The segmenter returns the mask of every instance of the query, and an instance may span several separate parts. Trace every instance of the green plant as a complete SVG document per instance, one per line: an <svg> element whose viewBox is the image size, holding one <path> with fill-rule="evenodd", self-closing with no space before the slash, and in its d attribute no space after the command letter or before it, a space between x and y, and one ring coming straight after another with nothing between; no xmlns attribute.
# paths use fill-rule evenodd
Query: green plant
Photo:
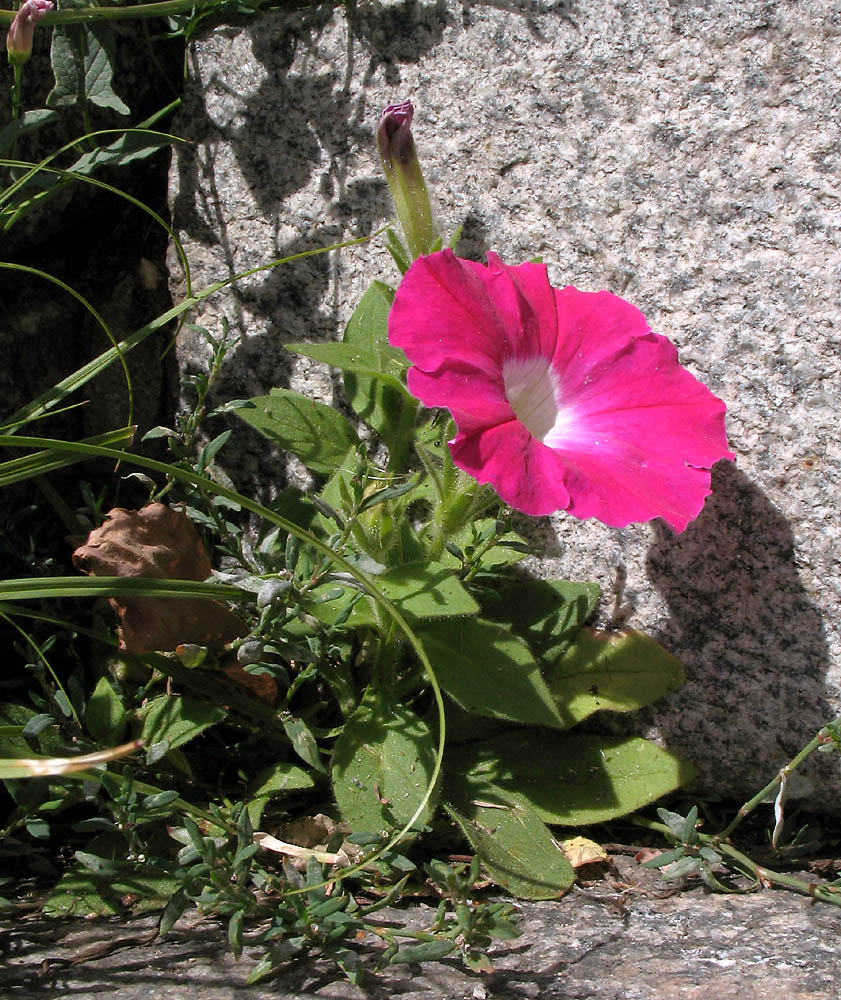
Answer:
<svg viewBox="0 0 841 1000"><path fill-rule="evenodd" d="M644 862L645 866L661 869L665 878L682 880L697 875L714 891L741 892L761 887L777 886L841 907L841 878L830 882L807 881L776 868L803 857L802 842L808 832L808 827L797 830L787 845L783 845L785 791L788 778L812 753L832 754L841 751L841 716L825 725L778 773L766 786L740 807L733 819L719 833L709 834L700 831L698 806L692 806L685 817L662 808L657 810L661 822L657 823L641 817L633 818L636 824L661 833L672 845L671 849ZM759 864L732 842L732 836L741 823L762 804L771 800L773 795L775 823L769 838L770 857L766 863ZM725 885L715 872L725 869L747 879L747 885ZM815 845L808 843L806 850L813 850Z"/></svg>
<svg viewBox="0 0 841 1000"><path fill-rule="evenodd" d="M554 899L570 889L576 874L553 832L625 816L681 786L695 771L683 758L640 738L614 739L575 728L598 711L630 712L674 691L683 680L680 664L651 639L634 632L599 634L589 629L600 595L595 583L532 579L517 566L531 551L509 506L455 464L448 443L455 432L449 415L422 409L408 388L409 360L387 337L395 289L376 279L364 295L338 344L292 344L289 349L342 371L346 413L280 387L251 400L213 401L213 385L235 344L228 328L200 331L212 349L208 369L184 380L194 399L171 427L158 426L133 448L131 382L124 359L135 347L234 281L293 259L274 261L200 290L193 289L186 255L164 218L94 175L102 167L128 163L179 139L151 128L174 107L172 103L134 128L94 128L92 113L128 114L112 86L110 22L119 18L169 17L168 32L189 37L219 20L277 4L172 3L69 9L54 15L54 107L22 112L18 72L12 120L0 137L10 180L0 195L0 219L7 230L70 184L92 185L143 210L172 239L185 275L186 298L118 342L92 302L47 272L6 261L3 268L36 275L83 305L113 346L0 422L0 447L17 455L0 463L0 485L32 489L28 509L50 523L32 529L26 550L7 533L8 578L0 582L1 635L21 669L22 683L0 706L0 771L10 802L0 839L0 858L26 852L50 877L44 907L49 914L119 913L129 905L161 909L161 934L191 905L226 918L231 949L263 948L252 982L274 973L291 957L319 948L356 983L363 972L358 934L379 941L375 967L459 954L473 970L488 970L490 942L516 934L512 907L480 895L489 880L524 899ZM244 424L301 461L311 477L308 489L284 489L266 505L236 490L220 468ZM76 393L114 363L123 364L128 390L127 426L78 441L29 433L35 424L77 403ZM115 531L114 482L59 491L51 480L64 469L98 458L110 459L145 495L150 510L182 525L160 563L138 558L149 525L133 510ZM412 210L432 219L414 166L394 179L411 234L411 254L390 229L385 238L400 273L442 245L430 224L412 226ZM59 109L79 111L85 133L36 163L17 156L26 137L55 121ZM376 914L412 891L435 898L435 914L421 930L384 923ZM58 539L61 527L94 531L75 557L92 575L72 575ZM707 874L719 855L694 835L694 819L681 822L682 847ZM105 572L84 561L106 536L124 553ZM151 607L178 634L164 642L154 622L129 623ZM53 865L56 846L71 850L74 863L62 870ZM149 441L166 442L167 462L143 451ZM172 571L183 555L190 568Z"/></svg>

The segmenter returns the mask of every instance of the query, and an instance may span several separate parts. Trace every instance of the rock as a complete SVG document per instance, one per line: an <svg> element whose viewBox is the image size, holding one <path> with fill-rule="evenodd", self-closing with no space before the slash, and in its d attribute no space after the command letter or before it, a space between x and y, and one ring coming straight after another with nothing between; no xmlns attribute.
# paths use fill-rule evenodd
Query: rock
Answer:
<svg viewBox="0 0 841 1000"><path fill-rule="evenodd" d="M291 963L276 979L247 989L245 979L260 957L260 950L249 946L238 963L228 951L224 925L201 920L193 911L181 919L166 940L152 940L156 919L149 917L120 921L17 921L3 925L3 975L0 997L36 996L45 1000L72 995L79 1000L91 1000L105 992L119 1000L232 1000L294 1000L303 996L345 1000L399 996L408 1000L521 1000L589 998L600 1000L683 1000L715 996L720 1000L790 1000L822 1000L834 994L837 981L837 910L779 891L734 896L710 895L699 889L663 897L656 876L640 885L631 859L620 859L620 879L574 892L559 902L519 904L521 938L495 943L490 952L493 973L470 974L456 958L422 965L394 965L357 988L339 976L333 965L317 955ZM421 929L435 916L432 907L415 904L378 913L379 919ZM377 956L377 946L358 947L368 969Z"/></svg>
<svg viewBox="0 0 841 1000"><path fill-rule="evenodd" d="M443 233L465 224L458 252L478 259L493 248L510 264L541 255L554 283L613 290L640 306L654 329L676 342L683 362L729 404L728 429L737 464L715 469L713 494L698 520L678 538L657 523L616 530L561 515L522 527L545 553L533 566L539 573L598 580L605 593L603 620L610 621L615 585L622 621L651 633L686 664L688 681L680 693L635 721L699 764L703 786L729 796L755 791L839 710L839 446L839 173L838 18L828 0L667 3L662 0L581 0L577 3L469 4L404 0L261 17L254 27L220 32L195 46L192 80L175 130L196 142L178 150L170 175L175 224L191 259L195 288L277 258L371 234L390 219L391 207L376 159L375 130L383 106L408 97L416 103L415 136ZM340 403L341 393L326 369L284 353L284 342L336 338L371 279L398 280L380 239L361 246L308 258L251 276L199 308L195 320L217 333L224 315L242 339L224 367L218 395L244 398L287 384ZM286 465L255 435L243 431L225 466L240 488L270 497ZM806 771L798 792L837 802L838 764L824 759ZM180 338L180 364L190 370L205 358L204 342L189 332Z"/></svg>

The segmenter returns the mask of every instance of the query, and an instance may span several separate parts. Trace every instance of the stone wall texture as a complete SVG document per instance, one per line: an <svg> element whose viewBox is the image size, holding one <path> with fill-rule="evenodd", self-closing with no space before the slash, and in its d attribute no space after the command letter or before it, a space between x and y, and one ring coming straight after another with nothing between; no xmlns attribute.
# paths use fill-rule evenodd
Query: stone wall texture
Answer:
<svg viewBox="0 0 841 1000"><path fill-rule="evenodd" d="M280 257L373 233L393 211L376 159L375 129L383 106L409 97L416 105L415 136L443 233L465 226L458 252L479 260L491 248L510 264L541 256L554 284L615 291L642 308L652 328L677 343L682 362L728 403L728 432L737 463L714 469L714 491L699 519L678 537L658 523L617 530L560 515L521 527L545 555L533 564L540 573L598 580L604 590L602 617L651 632L687 665L684 690L634 722L699 764L707 788L731 795L758 788L826 721L841 712L841 636L839 632L839 338L841 334L841 8L829 0L575 0L571 3L360 0L352 12L327 6L261 18L250 27L229 29L195 45L192 78L176 130L196 143L179 149L170 174L175 224L191 260L195 288ZM204 305L194 319L217 333L222 314L242 339L226 363L218 393L241 398L291 384L341 405L341 389L326 368L294 359L282 346L294 340L336 338L370 279L398 280L381 240L256 274ZM257 436L245 433L223 463L238 485L266 498L290 470ZM819 760L791 792L819 794L811 803L838 808L838 760ZM180 339L181 364L190 369L204 356L202 342L187 330ZM173 265L174 293L184 288Z"/></svg>

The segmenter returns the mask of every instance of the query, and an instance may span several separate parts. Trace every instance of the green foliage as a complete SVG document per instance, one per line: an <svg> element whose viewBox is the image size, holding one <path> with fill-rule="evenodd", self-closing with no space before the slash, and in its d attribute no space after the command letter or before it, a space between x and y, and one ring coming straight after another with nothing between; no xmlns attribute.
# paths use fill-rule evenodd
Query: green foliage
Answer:
<svg viewBox="0 0 841 1000"><path fill-rule="evenodd" d="M350 423L334 409L286 389L274 388L269 396L257 397L251 400L254 408L237 411L237 416L284 449L296 455L316 474L329 474L340 468L348 449L357 445L359 440Z"/></svg>
<svg viewBox="0 0 841 1000"><path fill-rule="evenodd" d="M462 617L426 623L418 630L442 688L467 711L492 718L509 720L527 725L562 726L561 716L529 647L502 627L475 617Z"/></svg>
<svg viewBox="0 0 841 1000"><path fill-rule="evenodd" d="M332 773L334 793L342 815L355 832L376 833L393 830L411 821L422 824L430 818L434 805L431 799L417 817L433 776L436 744L435 735L427 723L409 708L394 700L386 694L372 691L345 723L334 748Z"/></svg>
<svg viewBox="0 0 841 1000"><path fill-rule="evenodd" d="M474 800L464 802L461 812L451 805L447 808L496 883L513 895L523 899L557 899L570 889L575 877L572 867L536 811L526 802L484 805Z"/></svg>
<svg viewBox="0 0 841 1000"><path fill-rule="evenodd" d="M227 713L224 707L186 695L179 697L162 695L147 703L140 713L143 723L141 736L147 749L147 761L153 755L163 755L179 747L193 739L206 729L224 719Z"/></svg>
<svg viewBox="0 0 841 1000"><path fill-rule="evenodd" d="M108 25L95 23L88 25L69 25L56 27L53 31L51 51L51 60L56 84L46 99L49 108L60 108L88 102L124 115L130 114L130 108L113 92L112 83L116 53L114 37Z"/></svg>
<svg viewBox="0 0 841 1000"><path fill-rule="evenodd" d="M483 614L492 620L508 626L513 634L525 640L545 664L561 651L569 641L594 614L599 598L599 587L593 583L577 583L560 580L523 580L483 595Z"/></svg>
<svg viewBox="0 0 841 1000"><path fill-rule="evenodd" d="M678 689L685 682L681 663L668 653L652 639L640 633L631 631L601 637L587 629L581 629L558 660L547 672L546 680L553 695L564 708L567 725L574 725L599 710L618 711L631 711L641 708Z"/></svg>
<svg viewBox="0 0 841 1000"><path fill-rule="evenodd" d="M85 725L94 739L104 745L112 745L120 743L124 736L127 723L127 712L109 679L103 676L99 680L87 703L85 714Z"/></svg>
<svg viewBox="0 0 841 1000"><path fill-rule="evenodd" d="M355 984L364 976L360 937L372 934L381 944L375 967L460 956L473 971L490 972L489 946L517 934L512 906L483 899L477 888L487 877L516 897L556 899L572 886L575 873L549 828L599 822L638 810L693 776L691 765L642 739L613 740L571 728L597 710L630 711L674 690L682 680L681 666L654 642L633 633L603 638L584 629L596 611L600 590L592 583L532 580L515 569L530 550L497 497L454 466L450 454L451 420L422 409L406 388L407 358L387 342L393 288L376 280L361 299L339 344L292 344L289 349L340 370L351 420L327 404L279 387L254 400L215 400L215 384L236 341L224 319L219 332L193 328L208 343L208 368L181 380L192 404L168 426L155 427L131 453L129 427L73 441L22 436L23 426L74 403L73 395L148 337L239 277L194 291L184 254L164 219L102 180L102 171L147 157L177 139L151 128L167 108L133 128L92 130L89 115L131 115L115 89L112 19L144 15L132 6L59 11L51 45L55 83L46 109L22 110L19 73L13 84L13 119L0 132L9 182L0 195L0 222L6 229L70 184L88 184L139 207L180 250L188 296L0 422L0 446L18 451L0 463L0 484L34 492L6 540L10 578L0 583L0 633L24 681L0 708L0 762L9 809L0 832L0 850L48 868L50 848L68 844L73 863L55 879L45 909L52 915L119 914L128 908L160 908L163 934L189 906L225 918L230 949L239 957L247 940L263 950L249 982L277 974L289 961L319 949ZM180 506L199 531L217 569L210 580L72 576L59 540L69 532L81 538L114 506L128 474L155 500ZM115 603L200 599L236 604L243 634L225 647L209 638L150 653L116 649L115 624L103 598ZM309 491L283 490L268 507L234 490L221 469L244 423L302 461L315 484ZM195 5L174 0L168 29L187 38L226 18L252 17L281 0ZM378 921L377 912L420 884L439 904L422 931ZM17 159L19 148L69 114L80 115L86 133L37 164ZM97 458L121 463L102 491L72 480L65 496L49 482L59 470ZM27 269L71 297L111 336L95 306L52 275ZM470 846L470 863L430 860L428 845L441 840L455 852ZM402 273L410 266L405 249L392 233L387 245ZM76 771L56 773L57 761L81 756ZM167 462L147 456L146 443L170 453Z"/></svg>

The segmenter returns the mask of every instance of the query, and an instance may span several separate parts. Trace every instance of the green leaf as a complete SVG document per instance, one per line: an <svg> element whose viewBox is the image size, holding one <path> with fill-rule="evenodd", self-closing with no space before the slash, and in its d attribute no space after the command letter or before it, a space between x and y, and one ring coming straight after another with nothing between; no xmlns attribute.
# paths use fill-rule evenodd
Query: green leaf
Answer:
<svg viewBox="0 0 841 1000"><path fill-rule="evenodd" d="M528 724L561 727L563 723L531 653L526 645L501 626L472 617L440 620L424 625L417 631L441 685L465 710L485 716Z"/></svg>
<svg viewBox="0 0 841 1000"><path fill-rule="evenodd" d="M546 672L546 681L568 725L573 725L599 710L626 712L636 710L678 689L685 680L681 664L655 641L642 633L631 631L600 635L588 629L582 629L554 666Z"/></svg>
<svg viewBox="0 0 841 1000"><path fill-rule="evenodd" d="M416 963L427 961L437 961L449 954L455 949L456 943L451 940L433 940L414 945L403 946L389 961L389 965Z"/></svg>
<svg viewBox="0 0 841 1000"><path fill-rule="evenodd" d="M237 416L283 448L297 455L310 470L318 474L331 474L340 466L349 448L359 445L359 439L349 422L333 408L286 389L274 388L269 396L257 397L252 400L256 408L236 410Z"/></svg>
<svg viewBox="0 0 841 1000"><path fill-rule="evenodd" d="M85 176L93 174L97 169L106 166L123 166L134 161L145 158L174 143L177 138L166 134L144 129L128 130L114 142L106 146L102 146L84 154L67 168L71 172Z"/></svg>
<svg viewBox="0 0 841 1000"><path fill-rule="evenodd" d="M120 898L129 893L136 899L131 912L136 913L159 909L178 887L176 879L165 873L157 873L145 870L145 866L123 864L116 875L105 878L83 868L73 868L64 874L48 897L42 912L48 917L68 917L107 916L123 914L125 910Z"/></svg>
<svg viewBox="0 0 841 1000"><path fill-rule="evenodd" d="M111 88L116 54L114 38L111 28L102 22L84 25L62 25L54 27L51 48L51 60L56 84L46 99L49 108L65 107L90 102L102 108L109 108L123 115L130 114L130 110Z"/></svg>
<svg viewBox="0 0 841 1000"><path fill-rule="evenodd" d="M60 114L55 110L43 108L26 111L17 119L12 121L0 129L0 156L7 157L20 137L36 130L48 124L52 124Z"/></svg>
<svg viewBox="0 0 841 1000"><path fill-rule="evenodd" d="M162 743L168 743L168 750L181 746L197 736L206 729L225 718L227 713L223 707L185 695L180 697L164 695L152 700L146 707L141 737L146 747L150 748Z"/></svg>
<svg viewBox="0 0 841 1000"><path fill-rule="evenodd" d="M48 897L43 909L44 914L51 917L83 917L95 915L115 915L123 913L125 909L120 898L129 893L136 898L131 912L141 912L160 909L178 889L178 882L170 874L147 863L134 863L125 861L126 844L123 837L111 834L100 834L89 842L83 855L88 866L75 865L66 871Z"/></svg>
<svg viewBox="0 0 841 1000"><path fill-rule="evenodd" d="M418 403L405 389L403 382L408 364L405 354L388 343L388 317L394 294L393 290L376 280L365 293L347 326L341 347L355 353L361 361L344 372L344 386L349 403L360 418L377 432L390 451L390 468L399 468L403 463L411 442Z"/></svg>
<svg viewBox="0 0 841 1000"><path fill-rule="evenodd" d="M390 569L376 578L377 586L387 598L395 603L403 614L419 619L432 619L445 617L475 615L479 609L477 604L450 570L439 563L430 562L405 565ZM350 624L360 623L355 609L350 618Z"/></svg>
<svg viewBox="0 0 841 1000"><path fill-rule="evenodd" d="M484 572L497 572L523 559L528 553L528 548L522 537L512 531L500 535L492 546L482 553L479 559L479 565ZM482 537L486 532L490 532L496 522L496 518L482 518L456 532L449 540L468 557L472 556L471 549L476 543L476 536ZM463 562L453 554L446 551L441 560L455 568L460 568Z"/></svg>
<svg viewBox="0 0 841 1000"><path fill-rule="evenodd" d="M686 760L643 739L608 740L597 734L561 734L551 731L518 730L493 737L487 740L449 749L447 758L445 795L460 809L475 799L509 804L530 804L545 823L573 826L602 822L637 810L692 779L698 772Z"/></svg>
<svg viewBox="0 0 841 1000"><path fill-rule="evenodd" d="M402 350L392 347L388 342L387 322L394 295L393 289L379 281L374 281L362 297L349 322L342 343L326 344L288 344L289 349L346 370L369 375L390 377L399 386L409 363Z"/></svg>
<svg viewBox="0 0 841 1000"><path fill-rule="evenodd" d="M33 738L38 736L46 729L51 726L55 725L55 720L52 715L42 713L32 717L23 728L22 735L25 738Z"/></svg>
<svg viewBox="0 0 841 1000"><path fill-rule="evenodd" d="M401 350L387 346L381 353L369 348L364 342L358 345L346 340L342 342L312 343L301 342L284 345L287 350L340 369L344 371L380 379L400 391L405 391L399 376L408 367L405 355Z"/></svg>
<svg viewBox="0 0 841 1000"><path fill-rule="evenodd" d="M40 756L33 753L30 745L25 738L24 732L39 715L33 709L12 703L0 702L0 758L30 758ZM36 744L42 751L61 752L62 740L56 727L46 727L38 733ZM10 777L25 776L26 771L18 773L13 762L9 762L9 767L16 773L6 775Z"/></svg>
<svg viewBox="0 0 841 1000"><path fill-rule="evenodd" d="M182 886L175 891L167 903L161 916L158 929L159 937L165 937L184 912L191 901L187 895L185 890Z"/></svg>
<svg viewBox="0 0 841 1000"><path fill-rule="evenodd" d="M526 640L536 655L545 659L558 652L575 634L593 613L599 600L599 586L594 583L576 583L560 580L526 580L500 589L482 597L482 615L493 621L508 625L515 634Z"/></svg>
<svg viewBox="0 0 841 1000"><path fill-rule="evenodd" d="M326 774L326 768L322 760L317 741L309 728L303 720L289 716L284 716L283 723L285 732L298 756L317 771Z"/></svg>
<svg viewBox="0 0 841 1000"><path fill-rule="evenodd" d="M101 677L88 701L85 712L85 724L91 735L100 742L108 746L121 743L127 724L126 712L110 682L106 677Z"/></svg>
<svg viewBox="0 0 841 1000"><path fill-rule="evenodd" d="M571 887L575 878L574 870L536 811L526 803L509 804L493 807L473 802L463 802L459 810L445 802L447 808L497 884L519 898L532 900L557 899Z"/></svg>
<svg viewBox="0 0 841 1000"><path fill-rule="evenodd" d="M406 706L392 700L387 696L369 693L359 707L348 719L335 745L332 769L334 793L343 817L355 832L375 833L395 828L409 821L426 793L434 767L436 752L435 736L427 723ZM434 795L417 821L421 824L428 819L434 806Z"/></svg>
<svg viewBox="0 0 841 1000"><path fill-rule="evenodd" d="M243 922L245 914L244 910L240 909L234 912L229 919L228 928L228 940L230 947L235 959L239 959L243 949Z"/></svg>
<svg viewBox="0 0 841 1000"><path fill-rule="evenodd" d="M7 486L13 483L36 477L65 466L86 460L87 456L44 450L25 455L0 463L0 487ZM112 431L83 440L79 443L98 445L118 445L130 441L134 433L133 426Z"/></svg>
<svg viewBox="0 0 841 1000"><path fill-rule="evenodd" d="M256 777L249 788L249 797L259 797L278 796L298 791L308 790L315 787L315 781L309 773L299 766L290 762L279 762L268 767L261 771Z"/></svg>

